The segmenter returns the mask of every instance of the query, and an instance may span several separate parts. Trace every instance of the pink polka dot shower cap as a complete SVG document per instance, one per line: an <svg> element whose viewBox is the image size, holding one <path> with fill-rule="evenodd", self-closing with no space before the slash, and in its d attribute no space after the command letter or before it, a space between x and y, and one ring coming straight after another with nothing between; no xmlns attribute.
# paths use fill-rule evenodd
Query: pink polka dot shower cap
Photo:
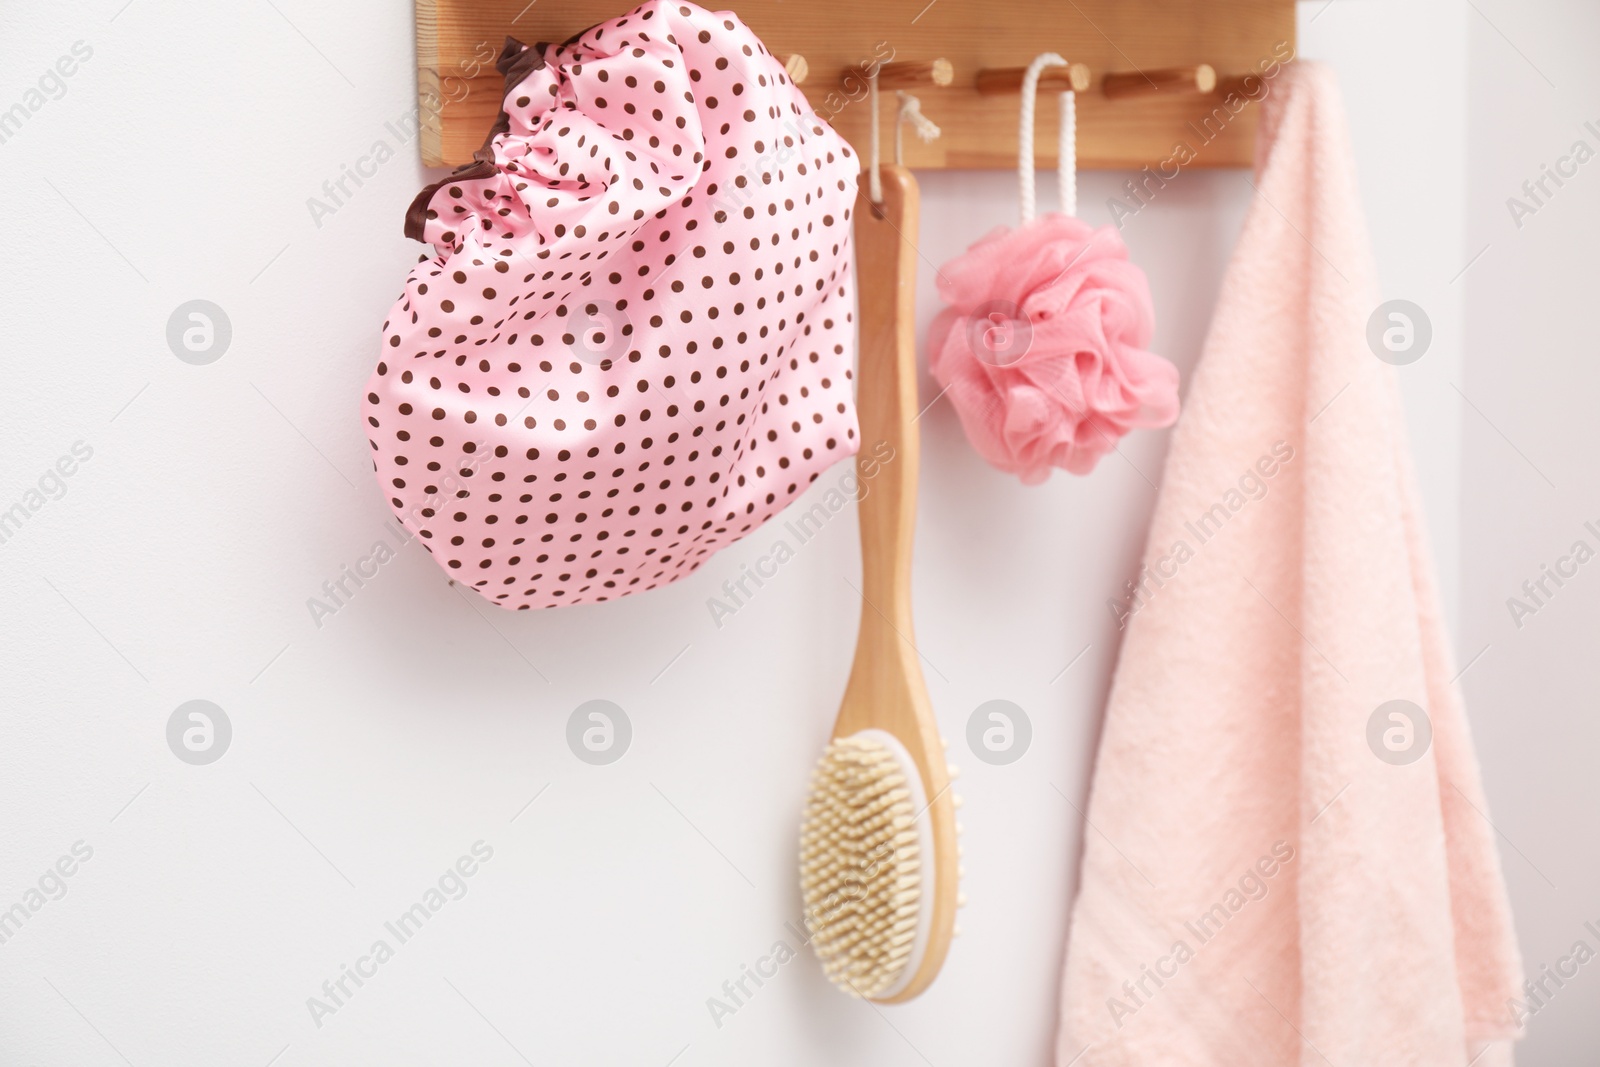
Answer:
<svg viewBox="0 0 1600 1067"><path fill-rule="evenodd" d="M858 444L851 388L853 334L849 236L858 167L847 144L815 114L759 40L733 16L665 0L653 0L558 45L506 43L504 111L477 160L421 193L407 218L407 233L436 247L413 271L385 326L382 353L363 403L378 478L393 508L450 575L500 606L523 609L606 600L684 578L716 551L757 529Z"/></svg>

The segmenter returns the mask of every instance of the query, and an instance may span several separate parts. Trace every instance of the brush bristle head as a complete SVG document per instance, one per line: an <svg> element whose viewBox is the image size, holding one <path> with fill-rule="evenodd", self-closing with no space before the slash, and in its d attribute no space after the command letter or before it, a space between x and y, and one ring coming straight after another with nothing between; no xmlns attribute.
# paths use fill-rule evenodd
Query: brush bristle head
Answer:
<svg viewBox="0 0 1600 1067"><path fill-rule="evenodd" d="M829 979L845 991L868 999L894 987L912 961L922 897L922 858L915 822L917 815L907 777L915 768L903 767L890 748L873 738L856 735L833 740L815 768L801 833L801 882L811 943Z"/></svg>

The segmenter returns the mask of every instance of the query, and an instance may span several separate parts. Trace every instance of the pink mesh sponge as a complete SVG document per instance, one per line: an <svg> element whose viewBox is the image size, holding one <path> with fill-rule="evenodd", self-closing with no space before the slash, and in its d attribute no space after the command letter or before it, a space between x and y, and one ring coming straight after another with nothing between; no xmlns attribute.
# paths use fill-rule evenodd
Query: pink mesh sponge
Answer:
<svg viewBox="0 0 1600 1067"><path fill-rule="evenodd" d="M1085 475L1132 429L1171 426L1179 411L1179 375L1175 365L1146 349L1153 331L1154 309L1148 284L1114 227L1095 227L1074 216L1050 213L1015 229L997 229L940 269L937 286L947 305L930 327L930 371L949 394L971 444L990 463L1032 485L1045 481L1054 467Z"/></svg>
<svg viewBox="0 0 1600 1067"><path fill-rule="evenodd" d="M378 478L394 510L450 575L498 605L523 609L611 599L673 582L774 516L831 464L858 450L850 381L853 338L849 235L858 168L846 143L814 113L761 42L734 15L653 0L558 45L506 44L504 110L478 159L420 194L407 219L407 233L436 247L412 272L384 327L383 347L363 403Z"/></svg>

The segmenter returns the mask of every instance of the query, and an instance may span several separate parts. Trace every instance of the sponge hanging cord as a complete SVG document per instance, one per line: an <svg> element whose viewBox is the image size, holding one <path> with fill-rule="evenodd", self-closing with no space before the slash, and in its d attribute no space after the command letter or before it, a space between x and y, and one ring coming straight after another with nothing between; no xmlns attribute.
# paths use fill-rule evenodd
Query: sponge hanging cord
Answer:
<svg viewBox="0 0 1600 1067"><path fill-rule="evenodd" d="M1026 69L1021 86L1018 169L1021 222L1027 223L1036 217L1034 169L1034 123L1038 80L1046 68L1070 66L1066 60L1056 53L1045 53L1036 57ZM1069 89L1061 93L1059 98L1058 177L1061 213L1076 216L1076 130L1075 93Z"/></svg>

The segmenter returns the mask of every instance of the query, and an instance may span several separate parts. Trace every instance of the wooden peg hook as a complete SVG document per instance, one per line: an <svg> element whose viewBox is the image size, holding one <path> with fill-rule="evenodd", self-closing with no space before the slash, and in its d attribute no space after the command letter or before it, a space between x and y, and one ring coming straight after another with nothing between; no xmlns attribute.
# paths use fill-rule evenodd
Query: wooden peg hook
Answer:
<svg viewBox="0 0 1600 1067"><path fill-rule="evenodd" d="M1041 71L1038 87L1041 92L1086 91L1091 83L1091 72L1087 65L1080 63L1072 63L1065 67L1050 67ZM1020 92L1026 68L980 69L975 80L975 88L980 95L987 96L1015 94Z"/></svg>
<svg viewBox="0 0 1600 1067"><path fill-rule="evenodd" d="M954 67L948 59L937 58L929 61L894 62L883 63L877 60L866 60L845 72L845 80L865 79L864 71L878 70L878 83L880 90L890 90L949 86L954 81Z"/></svg>
<svg viewBox="0 0 1600 1067"><path fill-rule="evenodd" d="M788 56L784 62L784 69L791 82L797 86L803 84L809 74L809 64L803 55L796 53Z"/></svg>
<svg viewBox="0 0 1600 1067"><path fill-rule="evenodd" d="M1103 76L1101 86L1103 95L1108 99L1128 99L1170 93L1211 93L1217 86L1217 76L1212 66L1203 63L1198 65L1147 70L1112 72Z"/></svg>
<svg viewBox="0 0 1600 1067"><path fill-rule="evenodd" d="M1233 75L1219 78L1213 91L1217 95L1225 97L1231 94L1254 101L1263 98L1270 87L1268 80L1256 73L1242 75Z"/></svg>

